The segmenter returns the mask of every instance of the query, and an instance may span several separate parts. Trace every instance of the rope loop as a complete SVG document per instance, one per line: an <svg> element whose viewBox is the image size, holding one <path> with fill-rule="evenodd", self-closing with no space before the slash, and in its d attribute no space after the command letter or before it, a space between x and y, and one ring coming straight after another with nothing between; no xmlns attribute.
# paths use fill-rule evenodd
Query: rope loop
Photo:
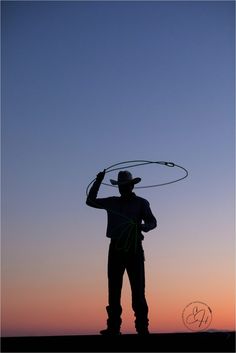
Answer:
<svg viewBox="0 0 236 353"><path fill-rule="evenodd" d="M163 165L171 168L175 167L182 170L185 174L182 177L168 182L150 185L142 186L136 186L133 188L138 189L156 187L172 184L187 178L188 174L188 173L187 169L179 165L172 162L166 161L158 161L138 160L132 160L130 161L126 161L117 163L109 166L104 169L106 174L108 173L126 168L132 168L141 166L146 165L154 164ZM88 191L90 186L96 179L95 177L89 184L86 189L86 195L88 195ZM104 182L101 184L112 187L118 187L115 185L109 184Z"/></svg>

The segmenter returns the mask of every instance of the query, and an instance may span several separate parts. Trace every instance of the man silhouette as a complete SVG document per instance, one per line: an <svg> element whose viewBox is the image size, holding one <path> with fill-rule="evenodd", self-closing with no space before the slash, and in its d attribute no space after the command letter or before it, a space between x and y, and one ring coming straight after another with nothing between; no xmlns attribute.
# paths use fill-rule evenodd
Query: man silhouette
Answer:
<svg viewBox="0 0 236 353"><path fill-rule="evenodd" d="M140 182L142 178L133 178L129 171L120 171L118 174L118 180L110 180L113 185L117 185L121 196L119 197L97 198L98 191L105 175L105 171L98 173L96 179L89 192L86 203L89 206L106 210L108 215L108 220L106 236L111 238L108 257L108 305L106 308L108 316L106 329L99 332L104 335L116 335L120 334L121 318L122 309L121 304L121 291L124 271L126 270L130 281L132 296L132 306L135 316L135 325L137 333L141 335L149 334L148 327L148 307L145 296L144 252L142 246L142 241L144 237L141 232L148 232L156 227L156 219L153 215L147 200L137 196L133 191L134 185Z"/></svg>

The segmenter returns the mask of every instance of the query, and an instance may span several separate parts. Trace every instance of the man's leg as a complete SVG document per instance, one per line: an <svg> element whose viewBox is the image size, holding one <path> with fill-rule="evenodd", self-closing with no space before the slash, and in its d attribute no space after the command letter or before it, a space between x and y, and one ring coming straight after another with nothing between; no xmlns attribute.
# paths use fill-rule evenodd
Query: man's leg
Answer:
<svg viewBox="0 0 236 353"><path fill-rule="evenodd" d="M149 324L148 315L148 307L145 296L145 281L144 258L144 254L141 244L137 249L135 253L131 255L128 261L127 266L127 271L131 287L132 295L132 307L134 311L136 319L135 320L135 325L136 329L139 334L148 334L148 322Z"/></svg>
<svg viewBox="0 0 236 353"><path fill-rule="evenodd" d="M106 308L108 315L107 326L107 330L101 331L101 334L118 334L120 331L121 321L122 323L121 317L122 309L120 301L121 301L121 292L123 280L123 276L125 269L124 259L122 253L117 249L115 245L111 243L110 245L108 257L108 304L109 304Z"/></svg>

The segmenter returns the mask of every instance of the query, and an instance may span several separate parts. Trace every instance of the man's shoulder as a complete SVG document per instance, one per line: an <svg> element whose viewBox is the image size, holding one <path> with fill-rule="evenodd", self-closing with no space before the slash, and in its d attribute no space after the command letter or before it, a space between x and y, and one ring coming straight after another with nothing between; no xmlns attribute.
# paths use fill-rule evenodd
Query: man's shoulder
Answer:
<svg viewBox="0 0 236 353"><path fill-rule="evenodd" d="M139 196L135 195L135 197L137 200L138 201L141 203L145 204L149 204L149 201L144 198L143 198Z"/></svg>
<svg viewBox="0 0 236 353"><path fill-rule="evenodd" d="M116 196L109 196L111 197L107 197L106 199L112 202L116 202L120 200L120 197Z"/></svg>

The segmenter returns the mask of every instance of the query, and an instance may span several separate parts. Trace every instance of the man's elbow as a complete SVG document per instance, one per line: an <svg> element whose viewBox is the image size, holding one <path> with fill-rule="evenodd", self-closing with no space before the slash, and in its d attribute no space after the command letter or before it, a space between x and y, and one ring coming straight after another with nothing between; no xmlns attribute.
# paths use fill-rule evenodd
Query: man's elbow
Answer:
<svg viewBox="0 0 236 353"><path fill-rule="evenodd" d="M152 230L157 227L157 222L155 221L156 222L152 222L144 224L141 225L141 231L146 232L148 232Z"/></svg>
<svg viewBox="0 0 236 353"><path fill-rule="evenodd" d="M152 230L156 228L157 227L157 223L156 219L154 220L150 223L150 229L148 230Z"/></svg>
<svg viewBox="0 0 236 353"><path fill-rule="evenodd" d="M157 226L157 222L152 222L149 227L149 230L147 231L150 231L156 228Z"/></svg>
<svg viewBox="0 0 236 353"><path fill-rule="evenodd" d="M88 197L86 200L86 205L91 206L92 206L92 202Z"/></svg>
<svg viewBox="0 0 236 353"><path fill-rule="evenodd" d="M156 219L153 223L153 228L154 230L157 226L157 222Z"/></svg>
<svg viewBox="0 0 236 353"><path fill-rule="evenodd" d="M100 208L97 201L95 200L97 199L94 200L90 198L87 198L86 202L86 206L87 205L94 208Z"/></svg>

